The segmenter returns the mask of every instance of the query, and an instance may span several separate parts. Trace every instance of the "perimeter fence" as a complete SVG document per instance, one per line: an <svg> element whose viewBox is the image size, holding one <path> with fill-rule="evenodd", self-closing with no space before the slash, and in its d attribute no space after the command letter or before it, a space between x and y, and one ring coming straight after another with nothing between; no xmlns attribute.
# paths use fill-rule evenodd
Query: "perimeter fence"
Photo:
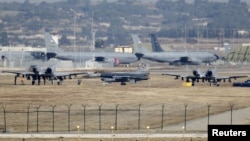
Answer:
<svg viewBox="0 0 250 141"><path fill-rule="evenodd" d="M0 116L0 130L4 133L48 133L75 132L80 130L82 132L104 132L110 130L132 132L138 131L138 132L147 130L148 128L163 132L169 129L167 128L180 123L185 131L192 130L196 130L196 128L190 128L189 122L194 119L201 118L205 118L206 120L204 127L206 131L206 125L213 122L211 116L225 111L229 112L226 118L223 117L225 124L233 124L233 116L234 104L218 105L190 105L186 104L177 106L175 105L167 105L163 104L155 105L144 105L140 104L136 105L122 106L118 104L111 106L100 105L96 106L76 105L69 104L67 105L55 105L51 106L33 105L29 105L25 108L19 107L19 108L2 104L2 110ZM178 130L177 128L172 130Z"/></svg>

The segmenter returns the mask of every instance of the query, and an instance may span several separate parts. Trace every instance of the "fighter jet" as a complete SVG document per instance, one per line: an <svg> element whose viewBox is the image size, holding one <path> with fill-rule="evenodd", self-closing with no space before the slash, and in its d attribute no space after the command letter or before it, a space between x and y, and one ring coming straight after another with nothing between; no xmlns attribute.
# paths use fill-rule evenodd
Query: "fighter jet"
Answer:
<svg viewBox="0 0 250 141"><path fill-rule="evenodd" d="M140 64L137 70L136 71L128 72L109 72L95 73L86 75L85 78L87 77L92 78L96 77L100 77L103 82L104 85L109 84L115 82L120 82L121 85L126 85L126 82L134 83L133 84L138 82L139 81L147 80L150 79L149 76L148 65L144 64Z"/></svg>
<svg viewBox="0 0 250 141"><path fill-rule="evenodd" d="M216 74L217 68L212 68L214 69L208 69L207 71L203 72L199 69L196 69L192 71L192 75L182 74L161 73L163 74L161 75L175 76L175 79L179 79L179 78L184 81L185 79L187 83L188 82L191 82L193 87L195 84L195 82L199 82L200 81L204 82L208 82L210 86L214 85L215 86L219 86L221 81L226 82L227 79L229 81L227 82L232 82L232 79L236 80L238 78L248 77L247 75L243 75L229 76L217 76L217 72Z"/></svg>
<svg viewBox="0 0 250 141"><path fill-rule="evenodd" d="M78 76L76 75L86 74L86 72L59 72L55 71L56 67L54 66L50 66L43 69L44 68L39 67L36 65L31 65L27 70L23 71L1 71L4 73L9 73L16 74L14 78L14 85L16 85L17 77L22 77L22 79L32 80L32 85L35 85L36 80L38 81L37 84L40 85L41 79L44 81L44 86L46 82L46 80L51 81L52 84L54 84L54 81L57 81L57 84L60 85L61 85L63 80L67 77L70 79L72 79L72 76Z"/></svg>
<svg viewBox="0 0 250 141"><path fill-rule="evenodd" d="M137 34L132 34L132 36L134 44L135 54L136 54L138 58L142 58L153 61L163 63L167 62L170 65L198 65L203 63L207 63L208 64L215 61L219 59L219 58L217 55L210 52L204 51L164 51L160 46L160 45L155 36L151 36L151 41L153 49L155 52L151 52L142 46L142 43Z"/></svg>

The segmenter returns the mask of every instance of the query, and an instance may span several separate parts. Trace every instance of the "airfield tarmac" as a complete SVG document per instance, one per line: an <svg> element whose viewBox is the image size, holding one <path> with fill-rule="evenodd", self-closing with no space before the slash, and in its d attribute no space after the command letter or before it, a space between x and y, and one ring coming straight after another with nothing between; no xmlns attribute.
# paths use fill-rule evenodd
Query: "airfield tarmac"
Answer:
<svg viewBox="0 0 250 141"><path fill-rule="evenodd" d="M48 106L55 105L59 106L71 104L76 107L80 107L83 103L90 108L97 108L100 103L107 108L114 108L117 103L121 107L136 107L140 104L142 105L142 109L150 111L155 109L155 107L161 107L164 103L165 107L166 121L164 121L165 130L161 130L156 126L154 119L150 120L144 120L141 125L143 129L148 125L152 127L151 131L155 133L177 132L181 132L181 126L179 129L178 127L183 124L184 105L187 104L187 121L191 121L203 118L207 119L207 104L211 105L210 111L211 116L219 113L230 112L230 104L234 105L233 109L235 110L250 107L250 103L249 88L240 88L232 87L232 84L228 82L222 82L218 88L214 86L210 87L208 83L198 83L193 87L184 87L181 80L176 80L170 76L162 76L161 73L167 71L177 73L184 71L186 67L163 67L153 67L150 76L150 80L146 81L142 81L135 84L127 84L126 86L122 86L118 83L114 83L104 86L100 79L83 79L82 85L77 85L77 79L65 80L61 86L47 84L38 86L36 85L32 86L30 81L26 81L24 86L23 84L13 85L14 76L12 75L1 74L0 89L0 104L5 106L9 109L14 109L27 108L27 105L42 105ZM218 68L218 75L222 75L226 76L231 75L249 75L250 69L246 66L231 66L227 67L223 66ZM187 127L187 132L204 132L204 129L192 127L192 128ZM243 124L250 124L249 115L245 115L244 119ZM139 132L136 130L118 130L119 133L129 132L130 133ZM233 82L240 81L244 81L248 78L242 78L237 80L233 80ZM171 130L167 129L174 126L176 124L176 129ZM232 117L236 118L240 114L236 114ZM222 115L220 119L226 119ZM94 133L99 132L94 129ZM177 113L182 116L176 116ZM3 126L1 121L0 127ZM127 124L135 124L130 122Z"/></svg>

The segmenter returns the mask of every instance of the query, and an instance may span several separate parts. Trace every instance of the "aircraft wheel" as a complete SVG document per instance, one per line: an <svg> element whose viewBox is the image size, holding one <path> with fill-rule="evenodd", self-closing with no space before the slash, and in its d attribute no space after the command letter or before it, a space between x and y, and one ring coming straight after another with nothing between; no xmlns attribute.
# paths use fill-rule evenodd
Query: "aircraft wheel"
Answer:
<svg viewBox="0 0 250 141"><path fill-rule="evenodd" d="M122 82L121 85L126 85L126 83L124 82Z"/></svg>
<svg viewBox="0 0 250 141"><path fill-rule="evenodd" d="M57 82L58 85L62 85L62 82L60 81Z"/></svg>

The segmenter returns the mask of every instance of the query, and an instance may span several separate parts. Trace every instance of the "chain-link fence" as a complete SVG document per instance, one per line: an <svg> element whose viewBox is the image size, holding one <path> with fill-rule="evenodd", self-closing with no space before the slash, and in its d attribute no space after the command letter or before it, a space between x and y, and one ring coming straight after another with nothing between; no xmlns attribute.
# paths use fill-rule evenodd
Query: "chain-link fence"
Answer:
<svg viewBox="0 0 250 141"><path fill-rule="evenodd" d="M117 131L127 131L125 132L134 131L132 132L144 130L149 127L158 131L165 131L167 128L176 124L181 124L187 130L199 130L194 127L189 128L191 120L199 118L206 118L205 125L212 123L211 116L226 111L230 113L226 115L228 120L225 124L233 124L232 116L233 117L234 104L226 105L204 105L192 107L192 105L184 104L182 109L174 108L176 107L163 104L155 105L141 105L141 104L129 106L121 106L117 104L113 106L106 107L105 105L99 105L95 107L83 105L74 105L70 104L68 105L55 105L51 106L35 105L30 105L24 108L17 109L7 105L2 105L2 110L0 116L0 129L4 133L38 133L47 132L51 133L56 132L73 132L79 130L79 129L75 127L80 127L81 132L104 132L110 130L111 126ZM248 118L246 114L244 118ZM227 118L221 117L225 120Z"/></svg>

